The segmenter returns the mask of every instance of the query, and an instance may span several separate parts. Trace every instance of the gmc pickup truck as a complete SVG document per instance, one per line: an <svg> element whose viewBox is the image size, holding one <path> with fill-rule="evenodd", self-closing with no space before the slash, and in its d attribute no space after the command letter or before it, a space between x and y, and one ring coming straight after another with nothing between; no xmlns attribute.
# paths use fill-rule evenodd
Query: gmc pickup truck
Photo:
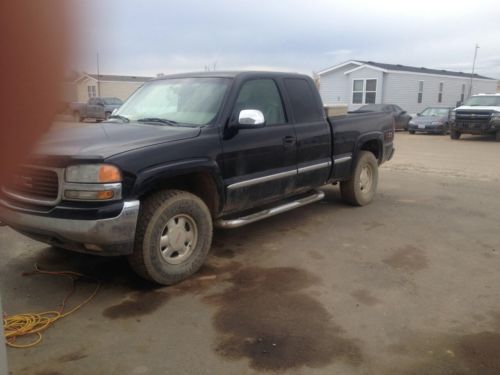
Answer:
<svg viewBox="0 0 500 375"><path fill-rule="evenodd" d="M213 226L224 228L239 227L322 199L325 195L318 187L339 182L342 198L352 205L362 206L371 202L376 191L378 179L378 166L393 157L394 122L391 113L366 113L327 118L318 92L312 79L305 75L270 72L206 72L167 76L148 82L138 89L109 120L98 125L54 130L47 135L0 193L0 220L27 236L60 248L98 255L126 255L133 269L144 278L166 285L177 283L197 271L203 263L211 246Z"/></svg>
<svg viewBox="0 0 500 375"><path fill-rule="evenodd" d="M462 134L493 135L496 137L496 141L500 141L500 94L480 94L471 97L461 106L455 109L452 113L452 120L450 126L450 135L451 139L459 139Z"/></svg>
<svg viewBox="0 0 500 375"><path fill-rule="evenodd" d="M84 120L89 118L99 120L104 120L109 118L115 109L117 109L124 103L121 99L114 97L92 97L85 103L75 102L70 104L70 109L76 122L83 122Z"/></svg>

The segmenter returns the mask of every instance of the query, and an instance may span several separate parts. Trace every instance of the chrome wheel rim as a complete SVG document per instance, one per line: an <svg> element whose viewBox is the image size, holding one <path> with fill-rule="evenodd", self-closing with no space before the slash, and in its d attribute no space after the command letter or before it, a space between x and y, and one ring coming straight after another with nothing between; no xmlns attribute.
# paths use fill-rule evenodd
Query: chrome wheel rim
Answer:
<svg viewBox="0 0 500 375"><path fill-rule="evenodd" d="M196 223L190 215L180 214L174 216L170 219L168 221L161 233L160 240L160 253L165 261L170 264L179 264L188 259L193 252L198 240L198 231Z"/></svg>
<svg viewBox="0 0 500 375"><path fill-rule="evenodd" d="M367 193L371 190L373 182L373 172L371 166L367 165L366 165L362 167L359 179L359 183L360 191L363 193Z"/></svg>

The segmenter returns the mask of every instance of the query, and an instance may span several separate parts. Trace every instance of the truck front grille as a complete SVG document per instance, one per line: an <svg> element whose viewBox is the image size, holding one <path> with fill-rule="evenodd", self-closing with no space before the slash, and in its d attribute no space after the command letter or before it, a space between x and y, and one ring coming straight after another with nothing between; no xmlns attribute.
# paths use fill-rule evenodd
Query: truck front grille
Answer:
<svg viewBox="0 0 500 375"><path fill-rule="evenodd" d="M491 111L457 111L456 116L455 123L457 128L466 129L470 129L485 130L490 127L490 123Z"/></svg>
<svg viewBox="0 0 500 375"><path fill-rule="evenodd" d="M12 198L34 203L48 204L56 202L59 196L59 177L56 170L29 166L23 166L17 170L15 174L9 179L4 187L4 192L6 193Z"/></svg>

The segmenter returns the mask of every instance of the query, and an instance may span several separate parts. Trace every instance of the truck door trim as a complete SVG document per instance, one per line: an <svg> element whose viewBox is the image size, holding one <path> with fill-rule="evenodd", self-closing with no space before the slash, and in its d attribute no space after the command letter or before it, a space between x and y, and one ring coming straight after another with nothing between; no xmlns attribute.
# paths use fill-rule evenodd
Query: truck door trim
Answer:
<svg viewBox="0 0 500 375"><path fill-rule="evenodd" d="M346 162L351 160L352 158L352 156L344 156L342 157L334 158L334 164L338 164Z"/></svg>
<svg viewBox="0 0 500 375"><path fill-rule="evenodd" d="M297 169L287 171L278 173L264 176L235 183L227 186L227 189L231 190L234 189L246 187L261 183L288 177L293 176L297 174Z"/></svg>
<svg viewBox="0 0 500 375"><path fill-rule="evenodd" d="M328 162L324 162L306 166L298 168L298 173L304 173L312 171L329 167L333 164L332 163L331 161L326 161Z"/></svg>

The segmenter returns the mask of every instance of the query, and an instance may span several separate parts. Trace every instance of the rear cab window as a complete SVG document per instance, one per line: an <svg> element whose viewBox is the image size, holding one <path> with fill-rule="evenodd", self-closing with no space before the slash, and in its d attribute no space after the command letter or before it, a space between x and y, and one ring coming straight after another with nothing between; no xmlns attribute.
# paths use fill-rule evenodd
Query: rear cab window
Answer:
<svg viewBox="0 0 500 375"><path fill-rule="evenodd" d="M319 107L315 98L314 93L308 81L300 78L285 78L284 83L291 106L291 110L296 123L303 123L323 121L323 110Z"/></svg>

